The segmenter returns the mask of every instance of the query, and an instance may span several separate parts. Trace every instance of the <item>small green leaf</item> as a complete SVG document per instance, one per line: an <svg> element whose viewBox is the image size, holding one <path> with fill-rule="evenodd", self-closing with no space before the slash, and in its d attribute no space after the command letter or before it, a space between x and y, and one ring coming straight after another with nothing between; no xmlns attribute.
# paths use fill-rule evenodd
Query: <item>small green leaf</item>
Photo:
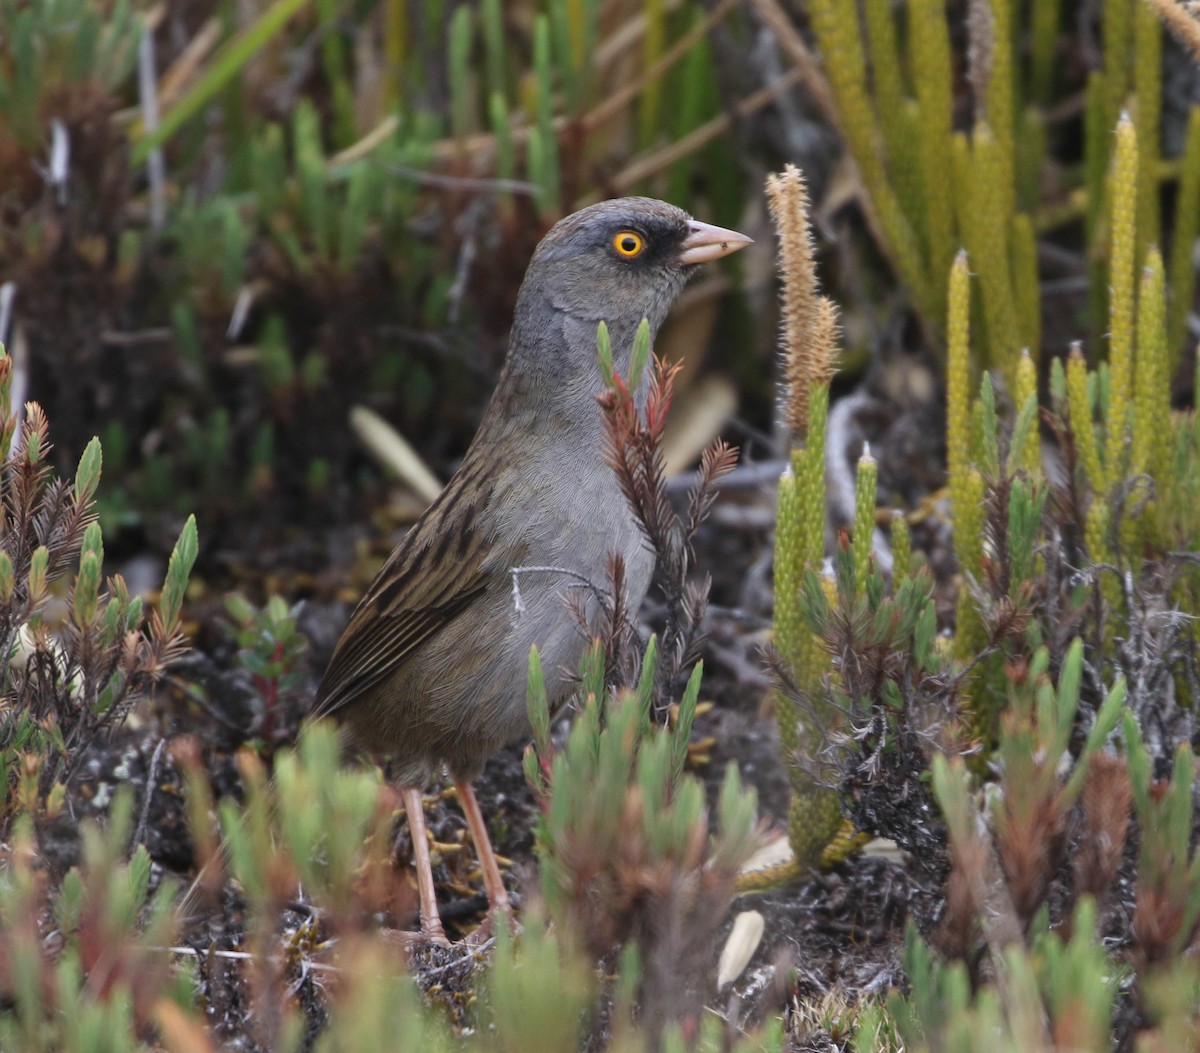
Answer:
<svg viewBox="0 0 1200 1053"><path fill-rule="evenodd" d="M72 598L73 617L76 625L83 629L91 625L97 613L99 592L101 580L101 567L100 558L96 552L88 551L82 555Z"/></svg>
<svg viewBox="0 0 1200 1053"><path fill-rule="evenodd" d="M245 597L238 592L225 596L225 609L230 618L240 625L248 625L254 622L254 608Z"/></svg>
<svg viewBox="0 0 1200 1053"><path fill-rule="evenodd" d="M528 666L526 707L533 733L533 739L539 753L548 757L551 751L549 705L539 653L536 646L531 646Z"/></svg>
<svg viewBox="0 0 1200 1053"><path fill-rule="evenodd" d="M522 767L526 781L537 797L541 798L547 791L547 787L543 771L534 745L530 743L523 752L522 759Z"/></svg>
<svg viewBox="0 0 1200 1053"><path fill-rule="evenodd" d="M1072 640L1059 673L1058 688L1058 703L1060 712L1067 711L1073 716L1078 705L1082 680L1083 642L1081 638L1077 637Z"/></svg>
<svg viewBox="0 0 1200 1053"><path fill-rule="evenodd" d="M935 646L937 633L935 605L932 600L926 602L918 618L914 634L914 651L920 668L927 673L935 673L938 666Z"/></svg>
<svg viewBox="0 0 1200 1053"><path fill-rule="evenodd" d="M640 323L636 332L630 360L628 389L632 392L637 390L644 372L649 360L650 350L650 326L647 318L643 318Z"/></svg>
<svg viewBox="0 0 1200 1053"><path fill-rule="evenodd" d="M78 867L73 867L64 878L60 886L57 899L54 906L54 916L56 926L62 934L69 936L78 928L84 904L86 892L82 876Z"/></svg>
<svg viewBox="0 0 1200 1053"><path fill-rule="evenodd" d="M102 465L102 447L98 437L93 436L80 457L75 480L74 491L77 505L86 506L94 495L98 486Z"/></svg>
<svg viewBox="0 0 1200 1053"><path fill-rule="evenodd" d="M645 649L640 675L635 694L641 716L643 730L648 731L651 724L654 686L658 660L658 647L656 635L652 634Z"/></svg>
<svg viewBox="0 0 1200 1053"><path fill-rule="evenodd" d="M699 696L703 673L703 662L698 662L693 669L680 701L677 718L672 734L673 747L672 752L672 782L676 784L682 776Z"/></svg>
<svg viewBox="0 0 1200 1053"><path fill-rule="evenodd" d="M1037 433L1033 425L1037 412L1037 394L1031 394L1021 408L1014 426L1007 463L1010 472L1017 466L1021 464L1025 444L1030 441L1037 442Z"/></svg>
<svg viewBox="0 0 1200 1053"><path fill-rule="evenodd" d="M605 679L606 674L603 648L599 640L595 640L585 652L581 664L581 684L585 701L591 696L598 700L602 699L604 695Z"/></svg>
<svg viewBox="0 0 1200 1053"><path fill-rule="evenodd" d="M1051 361L1049 388L1053 406L1064 406L1067 401L1066 377L1061 356L1054 356Z"/></svg>
<svg viewBox="0 0 1200 1053"><path fill-rule="evenodd" d="M49 555L48 549L44 546L38 546L31 556L28 580L28 592L30 601L35 605L42 599L45 590Z"/></svg>
<svg viewBox="0 0 1200 1053"><path fill-rule="evenodd" d="M171 555L160 601L160 612L165 634L170 635L176 630L183 601L191 571L198 553L198 535L194 513L187 520Z"/></svg>
<svg viewBox="0 0 1200 1053"><path fill-rule="evenodd" d="M139 910L145 903L148 891L151 872L152 862L150 855L144 844L139 843L130 860L128 882L133 903Z"/></svg>
<svg viewBox="0 0 1200 1053"><path fill-rule="evenodd" d="M996 409L994 389L990 374L985 373L981 383L982 435L982 470L985 478L996 479L999 475L998 434L999 427Z"/></svg>
<svg viewBox="0 0 1200 1053"><path fill-rule="evenodd" d="M8 553L0 549L0 601L7 603L12 599L15 583L14 569Z"/></svg>

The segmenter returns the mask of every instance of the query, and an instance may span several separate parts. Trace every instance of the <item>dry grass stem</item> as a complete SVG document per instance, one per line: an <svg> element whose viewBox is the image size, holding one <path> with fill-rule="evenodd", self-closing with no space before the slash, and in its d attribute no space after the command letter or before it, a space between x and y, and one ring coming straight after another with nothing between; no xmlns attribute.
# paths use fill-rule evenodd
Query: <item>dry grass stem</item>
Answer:
<svg viewBox="0 0 1200 1053"><path fill-rule="evenodd" d="M839 126L839 114L821 64L796 27L792 18L776 0L752 0L752 5L757 15L770 30L777 44L801 75L807 95L833 126Z"/></svg>
<svg viewBox="0 0 1200 1053"><path fill-rule="evenodd" d="M987 95L988 83L991 77L995 48L994 19L987 0L971 0L968 6L967 26L969 39L968 54L968 79L971 85L977 113L987 120Z"/></svg>
<svg viewBox="0 0 1200 1053"><path fill-rule="evenodd" d="M709 120L675 142L635 159L611 180L612 193L628 193L640 182L657 174L677 161L697 151L735 125L771 103L778 97L796 85L803 77L799 70L791 70L771 84L754 92L732 105L727 112Z"/></svg>
<svg viewBox="0 0 1200 1053"><path fill-rule="evenodd" d="M663 53L658 60L649 66L637 77L620 88L584 117L584 124L587 131L591 132L626 109L648 86L656 81L690 51L692 47L731 12L740 0L721 0L710 12Z"/></svg>

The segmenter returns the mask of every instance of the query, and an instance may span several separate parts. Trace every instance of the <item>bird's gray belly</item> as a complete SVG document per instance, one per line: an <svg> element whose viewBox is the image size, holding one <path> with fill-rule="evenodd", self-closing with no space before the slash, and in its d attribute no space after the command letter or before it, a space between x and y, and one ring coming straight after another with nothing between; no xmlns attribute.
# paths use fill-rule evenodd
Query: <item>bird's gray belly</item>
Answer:
<svg viewBox="0 0 1200 1053"><path fill-rule="evenodd" d="M610 594L609 553L621 552L625 559L625 588L629 609L636 611L649 585L654 559L613 481L605 493L580 494L579 508L561 493L537 507L513 508L513 515L526 515L530 546L522 561L527 570L517 570L518 590L513 592L512 566L492 567L492 581L485 596L467 606L422 647L373 698L356 707L350 719L357 738L368 748L390 752L400 761L399 781L417 783L444 762L456 777L473 779L491 755L510 741L529 734L526 695L530 649L537 645L551 704L558 705L571 693L588 638L569 607L573 597L582 603L593 627L600 608L596 593ZM545 510L558 509L552 518Z"/></svg>

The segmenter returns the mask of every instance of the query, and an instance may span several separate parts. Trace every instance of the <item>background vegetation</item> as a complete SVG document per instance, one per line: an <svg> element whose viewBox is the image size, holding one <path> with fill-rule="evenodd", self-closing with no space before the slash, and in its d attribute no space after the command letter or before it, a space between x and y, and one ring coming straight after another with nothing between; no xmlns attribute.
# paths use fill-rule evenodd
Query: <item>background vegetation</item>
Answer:
<svg viewBox="0 0 1200 1053"><path fill-rule="evenodd" d="M0 616L5 672L0 720L0 1047L26 1050L419 1049L1194 1049L1200 888L1194 760L1200 692L1200 432L1196 412L1195 246L1200 225L1200 126L1195 23L1169 0L929 2L925 0L468 2L0 0L0 444L4 449ZM496 820L539 874L524 883L523 933L474 951L401 950L381 932L413 908L394 796L373 771L344 764L329 730L299 726L345 613L394 537L454 467L498 369L523 263L552 221L591 200L630 192L659 195L760 242L698 287L658 347L683 368L649 371L698 442L622 417L630 496L651 510L674 491L655 455L686 469L718 429L743 445L742 469L709 454L683 513L647 524L665 570L649 643L625 633L617 610L584 665L573 727L552 732L535 660L526 686L535 732L519 791L495 790ZM766 696L778 722L786 851L764 864L752 790L705 760L723 710L756 714ZM713 679L714 711L693 668L705 595L690 570L714 571L716 657L743 672ZM798 946L731 989L762 937L762 918L740 917L717 965L724 918L737 889L772 919L764 947ZM784 308L776 309L764 175L797 164L771 186ZM769 560L774 480L779 478L773 602L757 582ZM852 854L871 835L906 851L903 863ZM471 874L441 837L444 882L465 888ZM742 498L739 507L698 528L718 487Z"/></svg>

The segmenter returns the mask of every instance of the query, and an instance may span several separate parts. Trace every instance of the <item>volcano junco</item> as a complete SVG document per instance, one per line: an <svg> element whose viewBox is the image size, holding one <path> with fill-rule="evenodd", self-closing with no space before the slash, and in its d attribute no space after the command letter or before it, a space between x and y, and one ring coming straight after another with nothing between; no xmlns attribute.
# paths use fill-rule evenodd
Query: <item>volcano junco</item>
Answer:
<svg viewBox="0 0 1200 1053"><path fill-rule="evenodd" d="M507 357L491 401L462 463L444 490L397 546L355 610L334 652L318 693L314 714L339 717L361 747L396 757L413 842L424 937L445 941L436 903L419 786L443 763L453 777L480 863L492 911L509 911L508 899L471 781L499 747L528 732L524 687L531 645L539 647L551 702L565 698L585 645L562 600L567 585L583 580L602 585L610 552L623 555L628 602L636 609L650 582L654 560L602 454L602 419L595 397L604 384L597 363L597 324L607 322L617 368L625 373L636 329L644 317L655 333L684 285L689 266L718 259L751 242L742 234L693 220L686 212L660 201L636 197L604 201L565 217L546 234L533 255L517 300ZM514 606L512 570L535 567L521 576L522 610Z"/></svg>

